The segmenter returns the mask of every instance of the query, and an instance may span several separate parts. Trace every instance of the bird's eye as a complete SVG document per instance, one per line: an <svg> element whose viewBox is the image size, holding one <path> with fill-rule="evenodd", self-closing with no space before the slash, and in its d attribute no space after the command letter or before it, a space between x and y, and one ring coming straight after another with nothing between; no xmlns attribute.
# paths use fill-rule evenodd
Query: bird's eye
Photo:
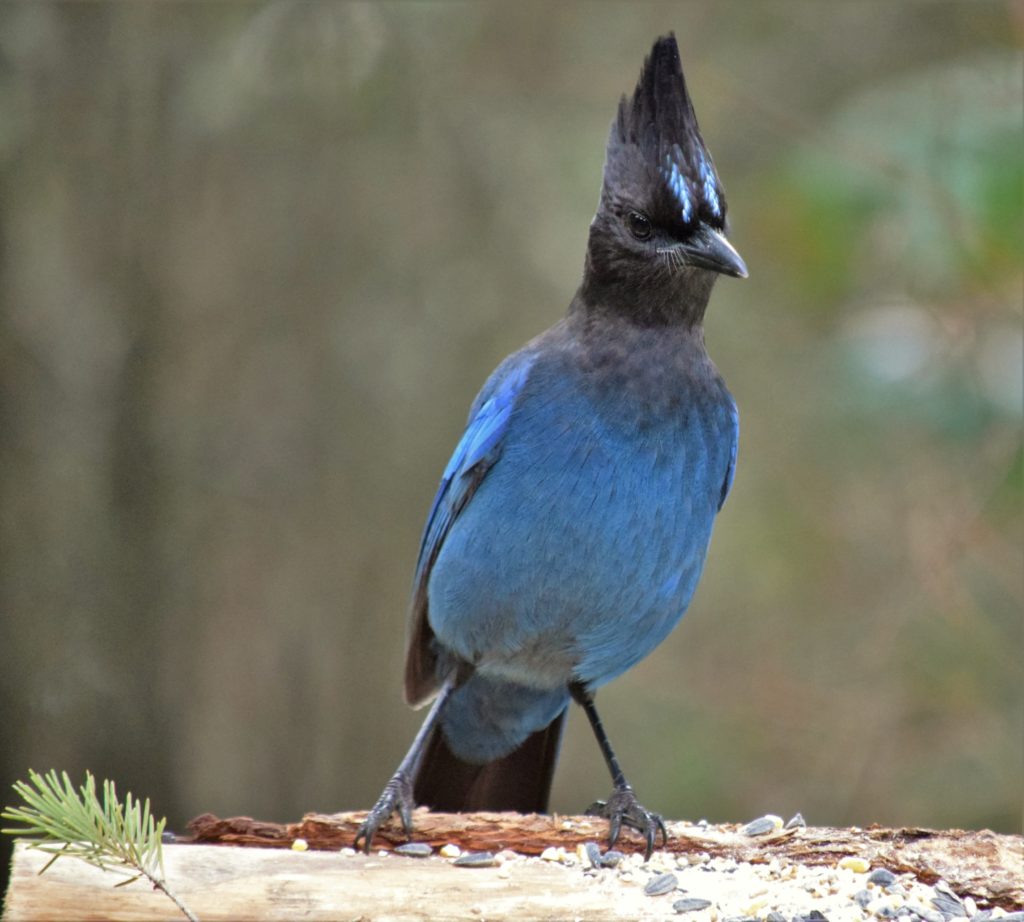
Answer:
<svg viewBox="0 0 1024 922"><path fill-rule="evenodd" d="M631 211L627 216L627 225L631 234L638 240L645 241L651 237L652 231L652 227L650 219L643 213L635 211Z"/></svg>

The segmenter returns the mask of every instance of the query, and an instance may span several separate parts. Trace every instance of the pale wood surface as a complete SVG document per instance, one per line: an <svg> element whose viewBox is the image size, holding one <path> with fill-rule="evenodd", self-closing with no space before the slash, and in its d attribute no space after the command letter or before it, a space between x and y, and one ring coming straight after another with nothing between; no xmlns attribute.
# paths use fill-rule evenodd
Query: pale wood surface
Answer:
<svg viewBox="0 0 1024 922"><path fill-rule="evenodd" d="M384 922L531 920L663 920L671 909L645 896L640 885L625 886L610 875L604 879L586 878L578 870L536 860L507 868L464 869L438 859L422 860L332 853L174 844L165 848L166 875L183 901L204 922L238 922L242 920L340 920ZM140 882L114 890L111 877L75 859L61 859L40 877L37 873L48 858L18 843L4 922L99 922L147 922L185 919L168 899Z"/></svg>

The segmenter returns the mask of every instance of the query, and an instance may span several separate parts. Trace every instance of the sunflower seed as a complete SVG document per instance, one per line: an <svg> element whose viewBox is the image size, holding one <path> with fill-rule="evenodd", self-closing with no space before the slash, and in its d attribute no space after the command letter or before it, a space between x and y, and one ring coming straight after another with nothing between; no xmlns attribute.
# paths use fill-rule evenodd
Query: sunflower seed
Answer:
<svg viewBox="0 0 1024 922"><path fill-rule="evenodd" d="M606 852L601 858L601 866L608 868L616 868L624 858L624 854L622 852L613 849Z"/></svg>
<svg viewBox="0 0 1024 922"><path fill-rule="evenodd" d="M741 834L752 837L766 835L782 827L782 822L781 818L769 814L754 820L745 825L741 830Z"/></svg>
<svg viewBox="0 0 1024 922"><path fill-rule="evenodd" d="M671 892L676 889L678 882L676 875L670 872L665 872L654 877L645 885L644 890L645 894L649 896L659 896Z"/></svg>
<svg viewBox="0 0 1024 922"><path fill-rule="evenodd" d="M499 862L492 852L477 852L475 853L466 853L462 855L453 862L454 865L460 867L481 868L498 866Z"/></svg>
<svg viewBox="0 0 1024 922"><path fill-rule="evenodd" d="M678 913L682 913L706 909L711 906L711 901L699 898L684 898L674 902L672 908ZM777 922L787 922L784 918ZM769 922L776 922L776 920L769 920Z"/></svg>
<svg viewBox="0 0 1024 922"><path fill-rule="evenodd" d="M420 842L410 842L397 846L394 850L395 854L411 857L420 858L429 857L433 852L433 848L428 843Z"/></svg>

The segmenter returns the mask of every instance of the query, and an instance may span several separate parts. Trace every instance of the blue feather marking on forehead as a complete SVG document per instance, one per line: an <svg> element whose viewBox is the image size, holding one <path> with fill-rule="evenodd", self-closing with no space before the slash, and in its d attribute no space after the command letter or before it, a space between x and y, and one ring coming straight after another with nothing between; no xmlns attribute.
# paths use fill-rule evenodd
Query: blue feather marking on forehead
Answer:
<svg viewBox="0 0 1024 922"><path fill-rule="evenodd" d="M717 179L713 168L704 150L700 150L698 155L699 159L698 168L702 184L703 198L710 211L718 218L722 217L720 201L717 186Z"/></svg>
<svg viewBox="0 0 1024 922"><path fill-rule="evenodd" d="M681 217L686 224L692 220L694 210L692 197L687 179L681 171L679 165L670 155L666 154L664 166L661 170L662 175L671 191L682 206Z"/></svg>

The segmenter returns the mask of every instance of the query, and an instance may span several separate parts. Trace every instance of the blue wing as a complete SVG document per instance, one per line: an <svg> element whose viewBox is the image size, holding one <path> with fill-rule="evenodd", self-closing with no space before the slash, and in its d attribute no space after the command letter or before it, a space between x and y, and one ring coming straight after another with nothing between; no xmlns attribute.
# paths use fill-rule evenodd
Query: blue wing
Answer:
<svg viewBox="0 0 1024 922"><path fill-rule="evenodd" d="M717 509L720 511L725 502L734 480L739 438L739 421L738 410L734 402L730 408L731 432L731 444L729 461Z"/></svg>
<svg viewBox="0 0 1024 922"><path fill-rule="evenodd" d="M518 398L536 357L535 353L519 353L512 356L497 369L474 403L466 429L443 473L440 486L430 509L421 542L415 573L410 639L407 657L405 686L407 699L412 703L420 703L436 689L437 679L434 670L436 655L431 642L432 636L427 619L427 585L433 564L449 531L459 514L470 500L487 473L500 457L504 436Z"/></svg>

